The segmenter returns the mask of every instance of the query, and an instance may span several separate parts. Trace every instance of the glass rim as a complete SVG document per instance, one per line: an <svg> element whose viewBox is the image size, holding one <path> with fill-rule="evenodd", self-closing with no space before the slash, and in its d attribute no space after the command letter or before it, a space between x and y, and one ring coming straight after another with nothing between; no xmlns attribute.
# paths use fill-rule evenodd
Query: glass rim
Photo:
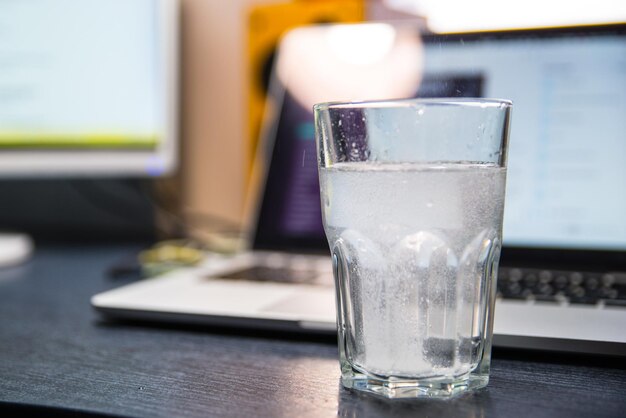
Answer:
<svg viewBox="0 0 626 418"><path fill-rule="evenodd" d="M378 108L399 108L423 105L428 106L472 107L491 108L499 108L503 109L512 107L513 103L512 100L495 98L457 98L451 97L449 98L420 98L398 99L371 100L355 101L333 101L318 103L313 106L313 111L323 111L333 109L355 109Z"/></svg>

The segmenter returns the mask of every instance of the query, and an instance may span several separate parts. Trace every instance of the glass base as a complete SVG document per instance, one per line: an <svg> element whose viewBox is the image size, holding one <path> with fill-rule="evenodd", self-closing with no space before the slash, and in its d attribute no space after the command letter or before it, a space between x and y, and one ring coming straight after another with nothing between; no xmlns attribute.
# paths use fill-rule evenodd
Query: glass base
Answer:
<svg viewBox="0 0 626 418"><path fill-rule="evenodd" d="M447 378L414 379L393 377L384 378L367 375L351 368L343 372L341 380L345 388L369 393L391 399L422 398L438 398L447 399L488 386L489 376L471 373L465 375Z"/></svg>

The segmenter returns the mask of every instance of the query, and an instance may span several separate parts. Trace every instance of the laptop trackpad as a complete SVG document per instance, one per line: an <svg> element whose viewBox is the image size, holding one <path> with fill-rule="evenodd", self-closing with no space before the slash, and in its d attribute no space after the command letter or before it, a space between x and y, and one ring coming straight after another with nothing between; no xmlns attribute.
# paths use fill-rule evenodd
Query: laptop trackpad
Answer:
<svg viewBox="0 0 626 418"><path fill-rule="evenodd" d="M296 292L289 296L261 309L261 312L283 316L295 317L301 320L310 321L330 322L334 324L336 315L335 310L334 289L330 288L308 288L306 291Z"/></svg>

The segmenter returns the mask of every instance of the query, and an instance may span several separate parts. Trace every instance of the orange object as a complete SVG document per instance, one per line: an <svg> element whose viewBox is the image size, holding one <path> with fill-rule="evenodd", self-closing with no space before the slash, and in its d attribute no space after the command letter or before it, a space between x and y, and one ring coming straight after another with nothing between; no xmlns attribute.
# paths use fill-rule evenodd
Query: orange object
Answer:
<svg viewBox="0 0 626 418"><path fill-rule="evenodd" d="M257 6L252 7L248 12L247 55L248 110L249 166L249 171L252 167L258 142L273 60L278 43L282 35L290 29L307 24L339 22L345 23L363 21L365 16L364 0L301 0L292 2Z"/></svg>

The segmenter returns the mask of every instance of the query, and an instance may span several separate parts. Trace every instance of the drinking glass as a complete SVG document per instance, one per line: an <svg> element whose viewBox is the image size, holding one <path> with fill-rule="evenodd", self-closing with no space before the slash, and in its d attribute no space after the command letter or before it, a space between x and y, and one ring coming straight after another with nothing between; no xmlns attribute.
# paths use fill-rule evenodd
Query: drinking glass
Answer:
<svg viewBox="0 0 626 418"><path fill-rule="evenodd" d="M391 398L448 397L485 386L488 382L497 272L501 243L511 102L503 99L423 99L316 104L314 108L323 222L332 255L335 279L340 362L343 385L348 388L369 392Z"/></svg>

